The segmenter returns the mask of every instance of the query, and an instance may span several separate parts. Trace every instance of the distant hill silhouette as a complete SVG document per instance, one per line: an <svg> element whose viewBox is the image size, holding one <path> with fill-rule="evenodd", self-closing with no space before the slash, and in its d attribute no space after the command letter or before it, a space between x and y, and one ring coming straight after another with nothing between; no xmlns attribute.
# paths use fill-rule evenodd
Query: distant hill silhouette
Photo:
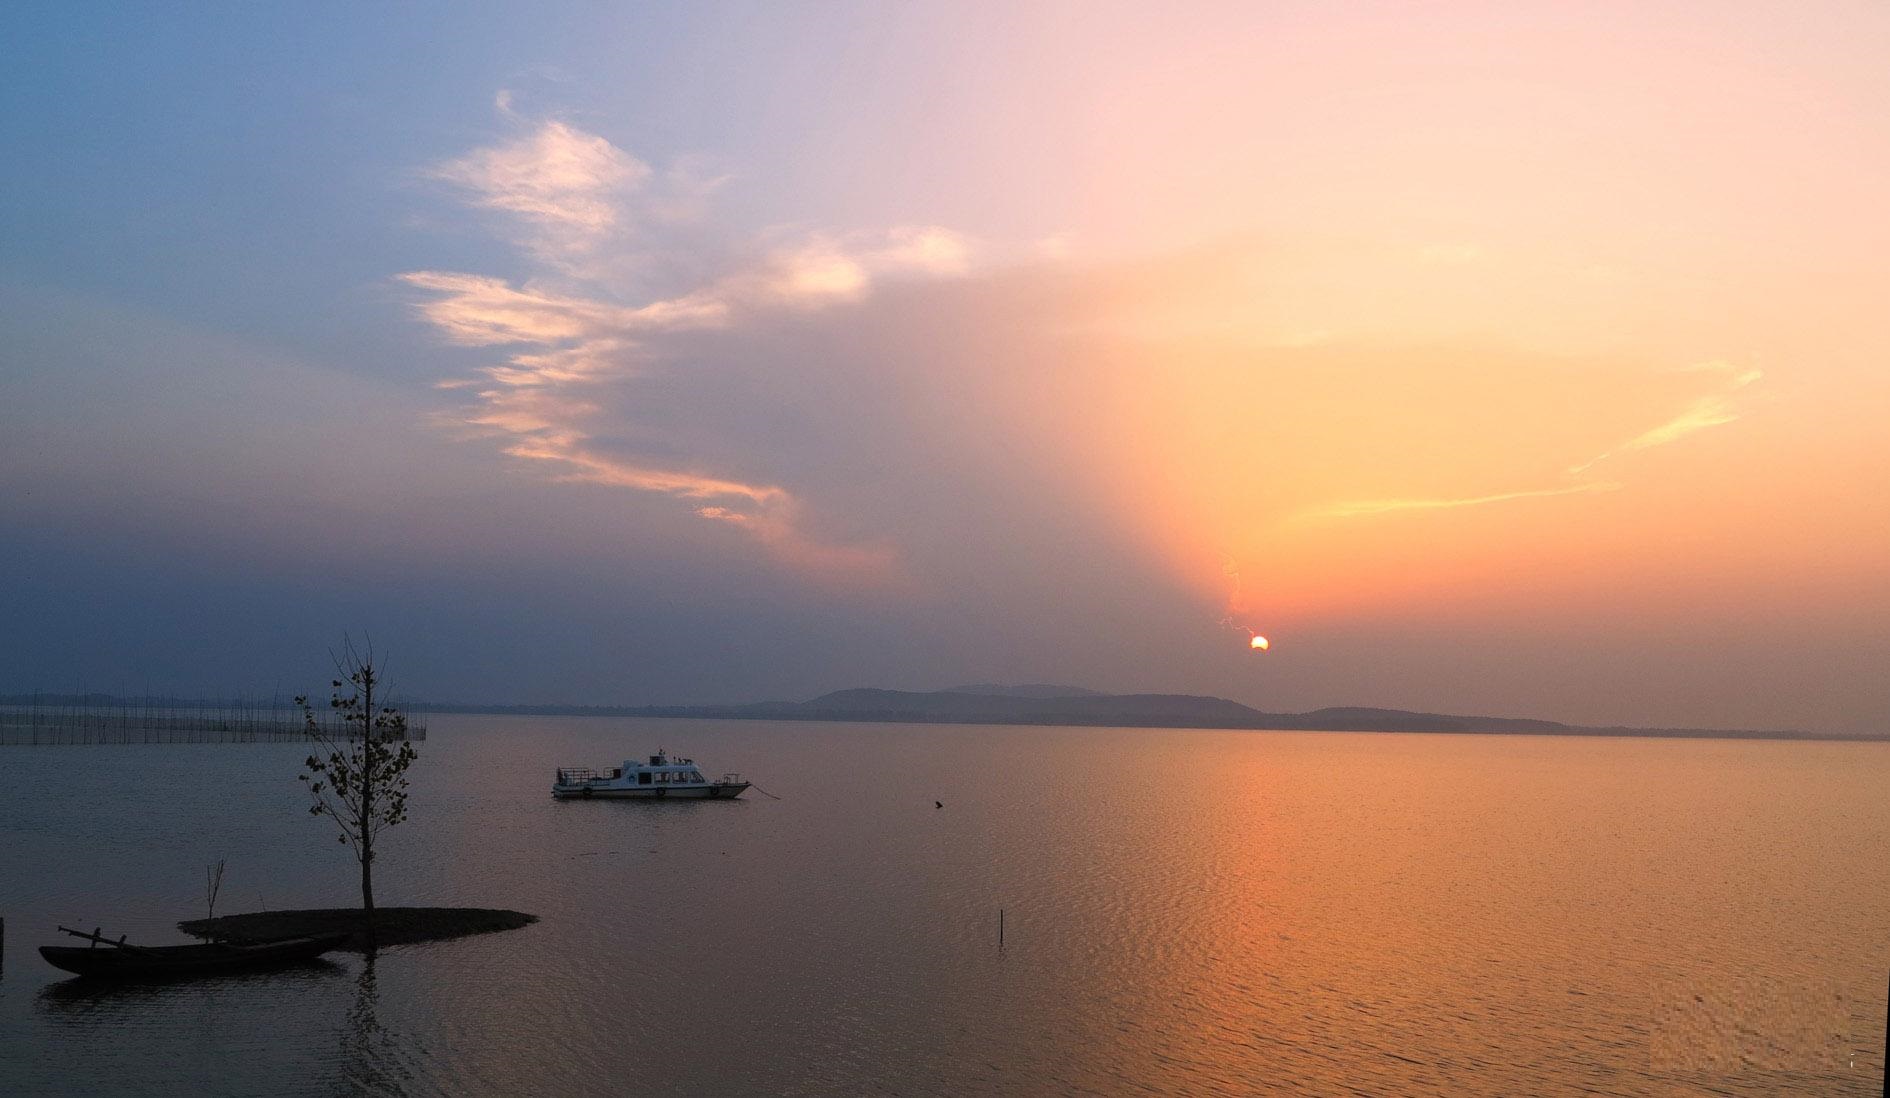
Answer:
<svg viewBox="0 0 1890 1098"><path fill-rule="evenodd" d="M1719 738L1846 739L1867 737L1827 736L1800 732L1697 729L1591 728L1538 719L1428 713L1369 707L1330 707L1303 713L1265 712L1221 697L1178 694L1110 694L1039 684L1012 686L985 684L932 692L858 688L836 691L803 702L771 702L730 706L648 707L623 711L633 715L732 719L1060 725L1112 727L1156 727L1391 732L1512 733Z"/></svg>
<svg viewBox="0 0 1890 1098"><path fill-rule="evenodd" d="M1351 707L1324 709L1302 714L1264 712L1224 698L1181 694L1141 694L1063 693L1064 688L1033 686L1000 688L1006 693L980 693L968 687L930 693L863 688L835 691L804 702L770 703L730 707L688 707L663 714L768 719L955 723L1042 724L1115 726L1304 729L1344 731L1566 732L1570 726L1550 721L1416 713L1394 710Z"/></svg>
<svg viewBox="0 0 1890 1098"><path fill-rule="evenodd" d="M1247 726L1265 716L1253 709L1225 699L1185 695L992 695L956 691L916 692L858 688L832 692L805 702L761 704L720 709L715 715L771 719L908 721L943 722L1177 726Z"/></svg>
<svg viewBox="0 0 1890 1098"><path fill-rule="evenodd" d="M973 684L948 688L947 693L1026 698L1060 698L1086 696L1100 696L1102 692L1079 687L1048 684Z"/></svg>

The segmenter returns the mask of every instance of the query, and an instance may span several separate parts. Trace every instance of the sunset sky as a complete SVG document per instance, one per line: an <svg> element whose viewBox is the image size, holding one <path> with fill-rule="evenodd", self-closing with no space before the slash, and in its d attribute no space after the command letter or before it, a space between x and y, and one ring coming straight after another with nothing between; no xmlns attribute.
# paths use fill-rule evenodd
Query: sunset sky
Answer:
<svg viewBox="0 0 1890 1098"><path fill-rule="evenodd" d="M319 688L341 632L370 633L411 695L480 702L675 703L795 698L857 684L926 690L975 681L1055 681L1117 691L1210 692L1276 711L1351 704L1629 724L1890 731L1890 6L1714 3L581 5L552 8L9 5L0 16L0 690L232 693Z"/></svg>

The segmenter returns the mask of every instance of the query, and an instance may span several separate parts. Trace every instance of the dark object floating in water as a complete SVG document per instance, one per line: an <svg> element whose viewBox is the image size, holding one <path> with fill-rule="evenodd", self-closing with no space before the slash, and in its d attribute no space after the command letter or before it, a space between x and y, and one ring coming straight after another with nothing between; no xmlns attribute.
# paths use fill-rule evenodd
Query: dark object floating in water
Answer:
<svg viewBox="0 0 1890 1098"><path fill-rule="evenodd" d="M169 979L290 965L309 961L344 944L348 936L339 934L295 938L245 945L222 943L157 947L140 947L127 944L122 937L116 940L59 927L60 931L92 941L87 947L42 946L38 950L46 961L60 969L88 977L133 980Z"/></svg>
<svg viewBox="0 0 1890 1098"><path fill-rule="evenodd" d="M935 807L941 810L943 806L942 801L935 801Z"/></svg>
<svg viewBox="0 0 1890 1098"><path fill-rule="evenodd" d="M180 931L194 936L247 944L292 938L338 934L346 938L340 949L365 953L360 907L329 909L294 909L221 916L213 920L189 920L178 923ZM383 947L438 941L520 928L537 921L536 916L512 910L450 907L379 907L375 912L376 945Z"/></svg>

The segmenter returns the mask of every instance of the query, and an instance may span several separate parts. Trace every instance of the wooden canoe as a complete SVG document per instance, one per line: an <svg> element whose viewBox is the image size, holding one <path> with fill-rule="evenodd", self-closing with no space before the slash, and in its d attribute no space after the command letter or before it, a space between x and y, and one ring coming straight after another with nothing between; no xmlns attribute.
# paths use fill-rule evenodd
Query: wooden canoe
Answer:
<svg viewBox="0 0 1890 1098"><path fill-rule="evenodd" d="M41 957L56 967L82 976L133 980L164 979L283 966L312 960L348 942L346 933L281 940L251 945L217 943L159 947L108 946L104 948L39 946Z"/></svg>

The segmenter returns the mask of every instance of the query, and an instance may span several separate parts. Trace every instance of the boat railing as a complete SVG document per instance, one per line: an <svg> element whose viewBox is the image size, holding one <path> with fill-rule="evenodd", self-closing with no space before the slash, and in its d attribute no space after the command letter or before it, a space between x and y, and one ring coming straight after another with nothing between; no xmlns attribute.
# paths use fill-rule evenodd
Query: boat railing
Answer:
<svg viewBox="0 0 1890 1098"><path fill-rule="evenodd" d="M556 783L562 785L571 785L582 784L596 779L600 776L595 769L586 767L579 768L557 768L556 773Z"/></svg>
<svg viewBox="0 0 1890 1098"><path fill-rule="evenodd" d="M743 782L742 774L735 772L725 772L722 776L721 781L728 784L739 784Z"/></svg>

